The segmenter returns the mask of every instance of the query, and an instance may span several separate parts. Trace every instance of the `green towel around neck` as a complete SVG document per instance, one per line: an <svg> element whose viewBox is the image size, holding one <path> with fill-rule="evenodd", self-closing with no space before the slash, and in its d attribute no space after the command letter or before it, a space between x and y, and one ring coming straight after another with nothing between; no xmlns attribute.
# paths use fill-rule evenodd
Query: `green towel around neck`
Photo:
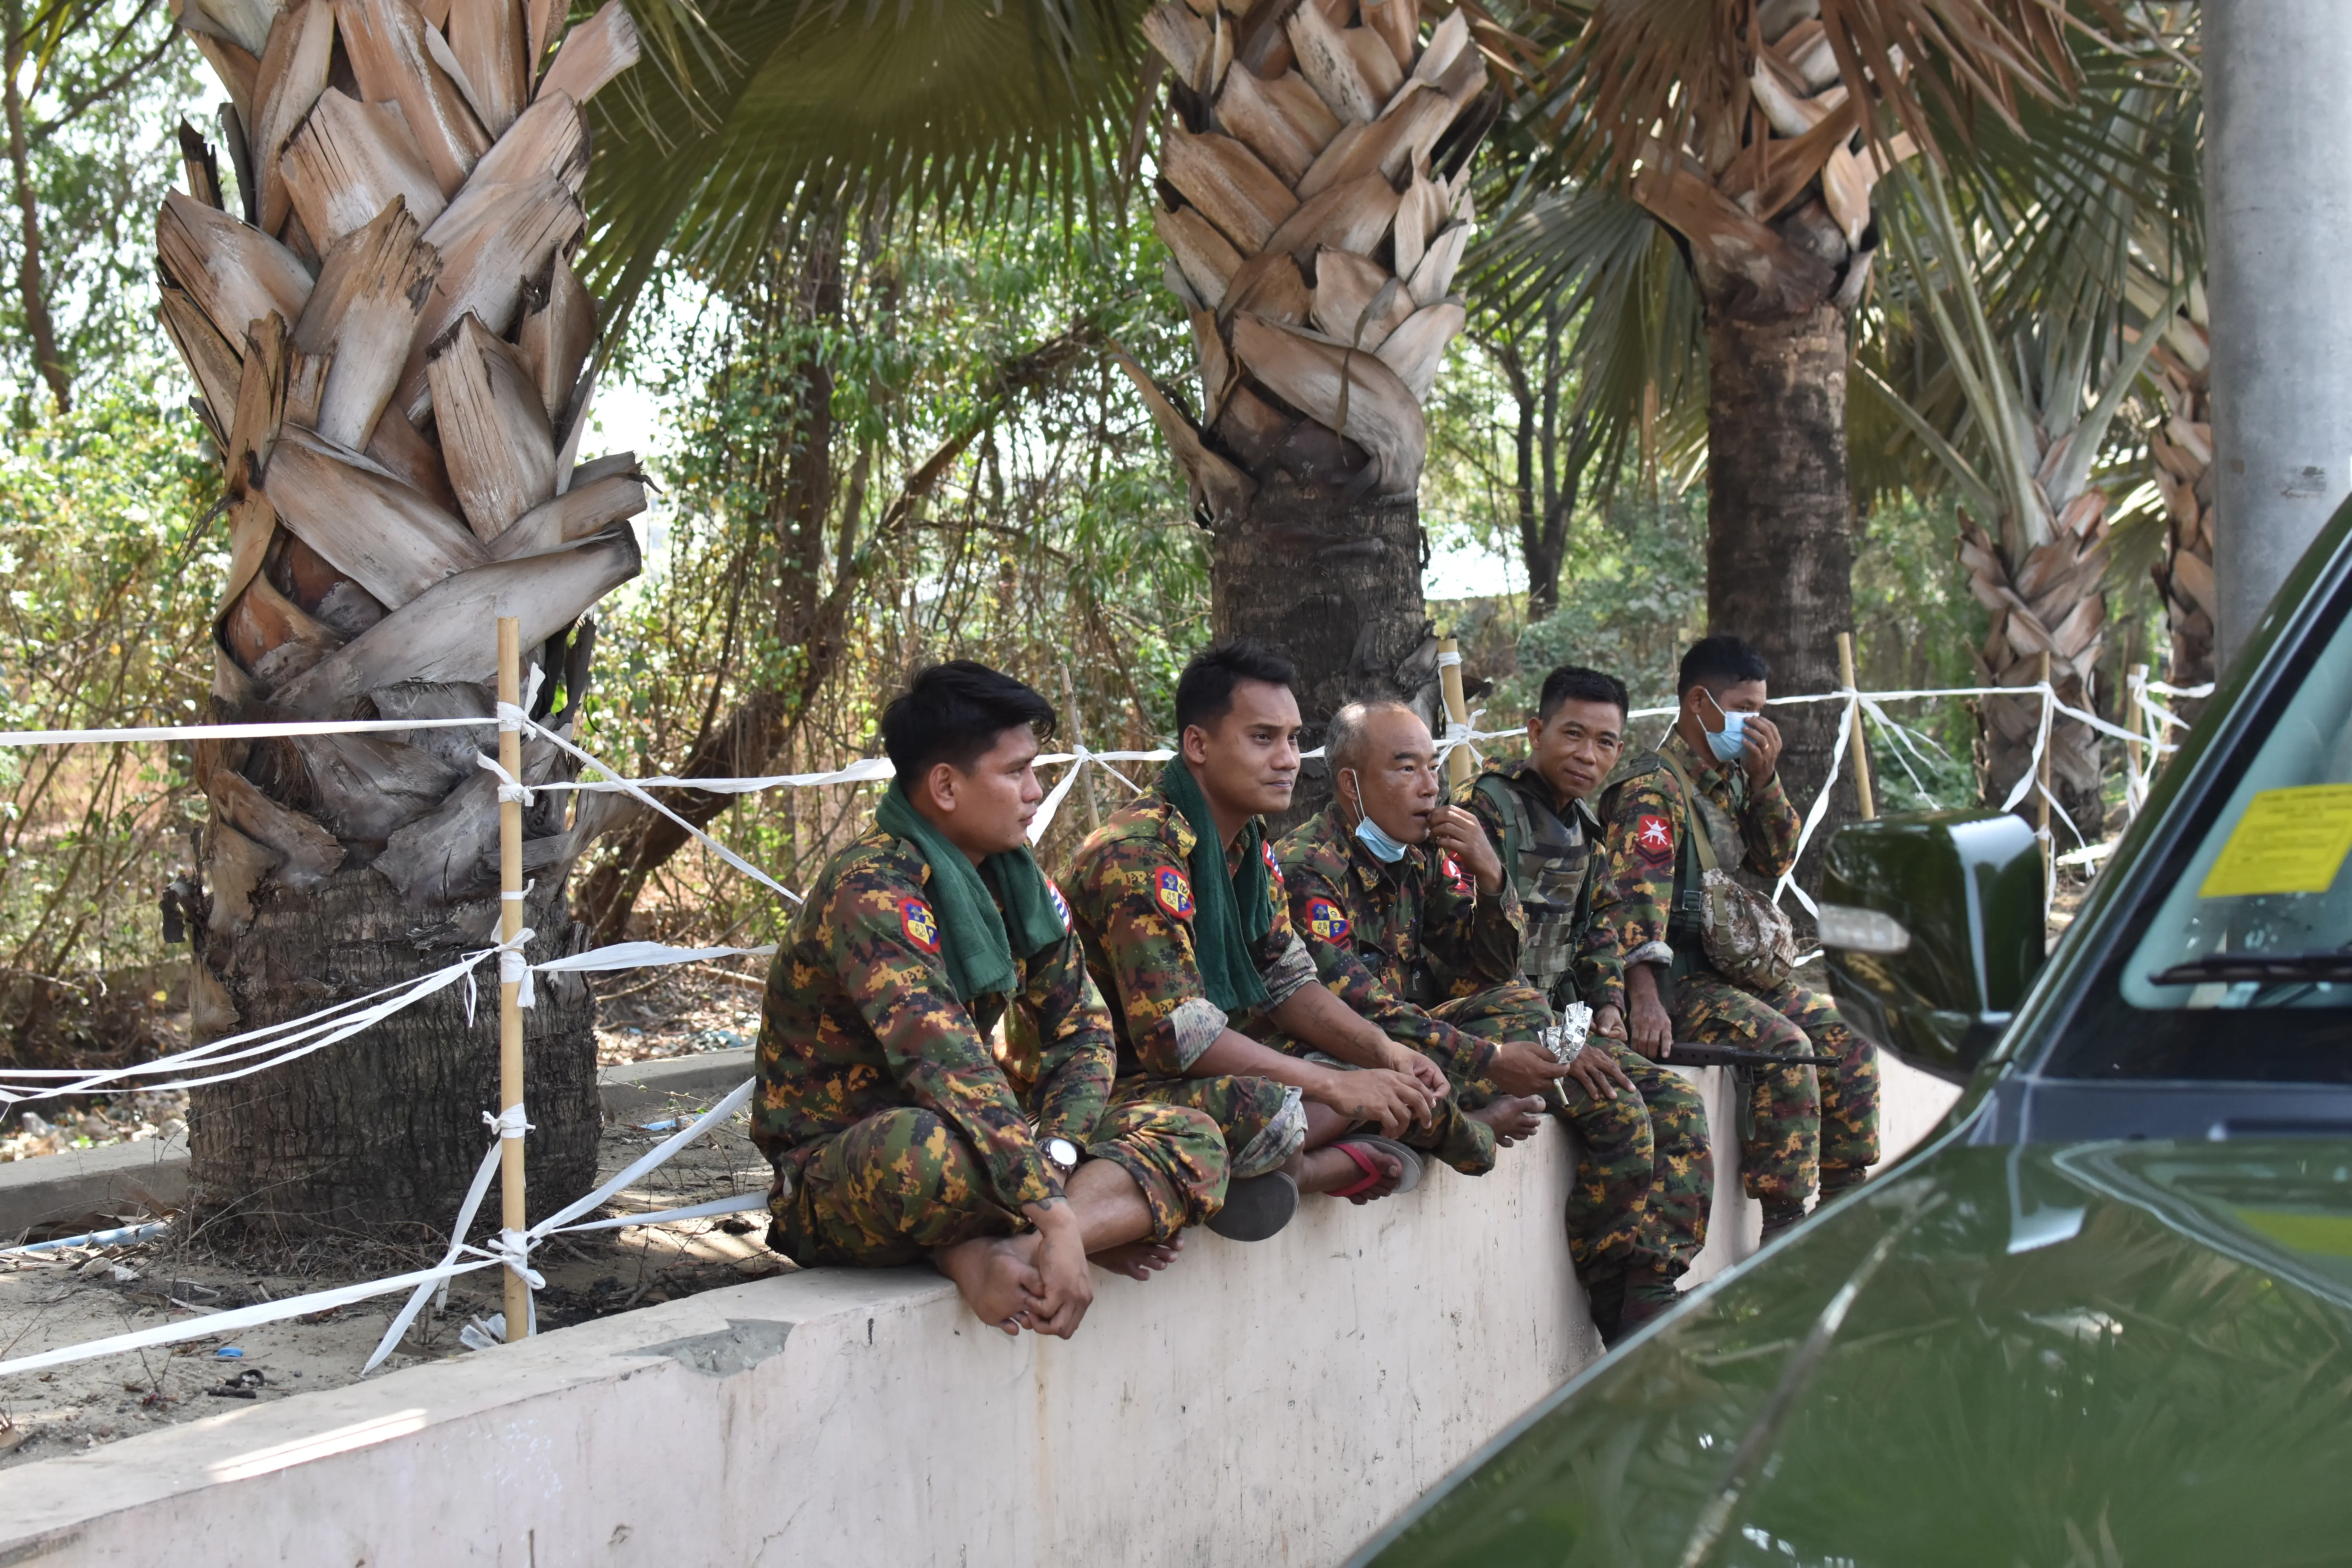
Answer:
<svg viewBox="0 0 2352 1568"><path fill-rule="evenodd" d="M1197 836L1188 862L1194 903L1192 921L1196 954L1209 1001L1228 1012L1265 1004L1270 999L1252 956L1251 946L1265 936L1272 923L1266 891L1267 868L1262 854L1265 833L1262 820L1253 816L1244 831L1239 870L1228 876L1224 846L1205 797L1181 755L1165 764L1160 786L1168 800L1182 814Z"/></svg>
<svg viewBox="0 0 2352 1568"><path fill-rule="evenodd" d="M976 869L967 857L916 808L898 780L893 780L876 815L876 826L915 845L930 867L929 900L939 923L940 952L958 998L966 1001L988 994L1013 994L1020 987L1015 958L1029 958L1063 940L1067 930L1043 874L1027 847L992 854Z"/></svg>

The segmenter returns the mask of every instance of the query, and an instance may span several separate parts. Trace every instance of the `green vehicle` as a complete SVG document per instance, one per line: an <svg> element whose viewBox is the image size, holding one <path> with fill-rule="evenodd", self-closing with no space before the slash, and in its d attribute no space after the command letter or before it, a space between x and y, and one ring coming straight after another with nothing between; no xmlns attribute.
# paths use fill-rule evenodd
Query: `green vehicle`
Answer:
<svg viewBox="0 0 2352 1568"><path fill-rule="evenodd" d="M2352 503L2306 552L2049 963L2043 964L2038 850L2023 825L1986 812L1948 813L1856 825L1832 843L1823 895L1832 980L1849 1020L1912 1062L1967 1085L1949 1120L1920 1152L1691 1297L1547 1399L1364 1549L1356 1561L1394 1568L1451 1564L2071 1568L2352 1563Z"/></svg>

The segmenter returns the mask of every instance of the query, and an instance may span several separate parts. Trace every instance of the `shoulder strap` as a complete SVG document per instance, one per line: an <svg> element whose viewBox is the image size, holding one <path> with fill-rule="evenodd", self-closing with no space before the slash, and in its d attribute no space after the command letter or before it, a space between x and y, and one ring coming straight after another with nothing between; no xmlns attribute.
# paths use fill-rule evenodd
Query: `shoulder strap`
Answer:
<svg viewBox="0 0 2352 1568"><path fill-rule="evenodd" d="M1501 816L1504 826L1503 860L1507 876L1516 888L1518 880L1518 858L1530 828L1524 805L1514 789L1497 773L1482 773L1474 786L1495 804Z"/></svg>
<svg viewBox="0 0 2352 1568"><path fill-rule="evenodd" d="M1656 753L1661 763L1675 779L1681 791L1685 807L1687 837L1692 840L1702 871L1713 871L1719 868L1711 838L1699 812L1697 791L1685 772L1674 759L1661 752Z"/></svg>

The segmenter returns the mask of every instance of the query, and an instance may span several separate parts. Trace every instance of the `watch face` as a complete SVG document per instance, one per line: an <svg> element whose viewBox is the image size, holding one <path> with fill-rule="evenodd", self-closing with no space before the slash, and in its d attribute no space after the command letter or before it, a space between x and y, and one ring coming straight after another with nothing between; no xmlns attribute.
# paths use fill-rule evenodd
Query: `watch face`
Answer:
<svg viewBox="0 0 2352 1568"><path fill-rule="evenodd" d="M1056 1137L1047 1141L1045 1151L1050 1160L1066 1173L1073 1169L1078 1162L1079 1152L1075 1144L1066 1138Z"/></svg>

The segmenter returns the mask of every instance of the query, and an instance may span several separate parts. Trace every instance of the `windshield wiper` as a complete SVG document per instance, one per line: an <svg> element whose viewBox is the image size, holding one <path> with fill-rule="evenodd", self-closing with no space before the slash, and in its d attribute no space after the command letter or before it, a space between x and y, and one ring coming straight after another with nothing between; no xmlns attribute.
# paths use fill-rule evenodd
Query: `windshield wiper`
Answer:
<svg viewBox="0 0 2352 1568"><path fill-rule="evenodd" d="M2241 952L2216 953L2150 973L2149 983L2159 985L2189 985L2212 983L2281 982L2352 982L2352 948L2300 952Z"/></svg>

